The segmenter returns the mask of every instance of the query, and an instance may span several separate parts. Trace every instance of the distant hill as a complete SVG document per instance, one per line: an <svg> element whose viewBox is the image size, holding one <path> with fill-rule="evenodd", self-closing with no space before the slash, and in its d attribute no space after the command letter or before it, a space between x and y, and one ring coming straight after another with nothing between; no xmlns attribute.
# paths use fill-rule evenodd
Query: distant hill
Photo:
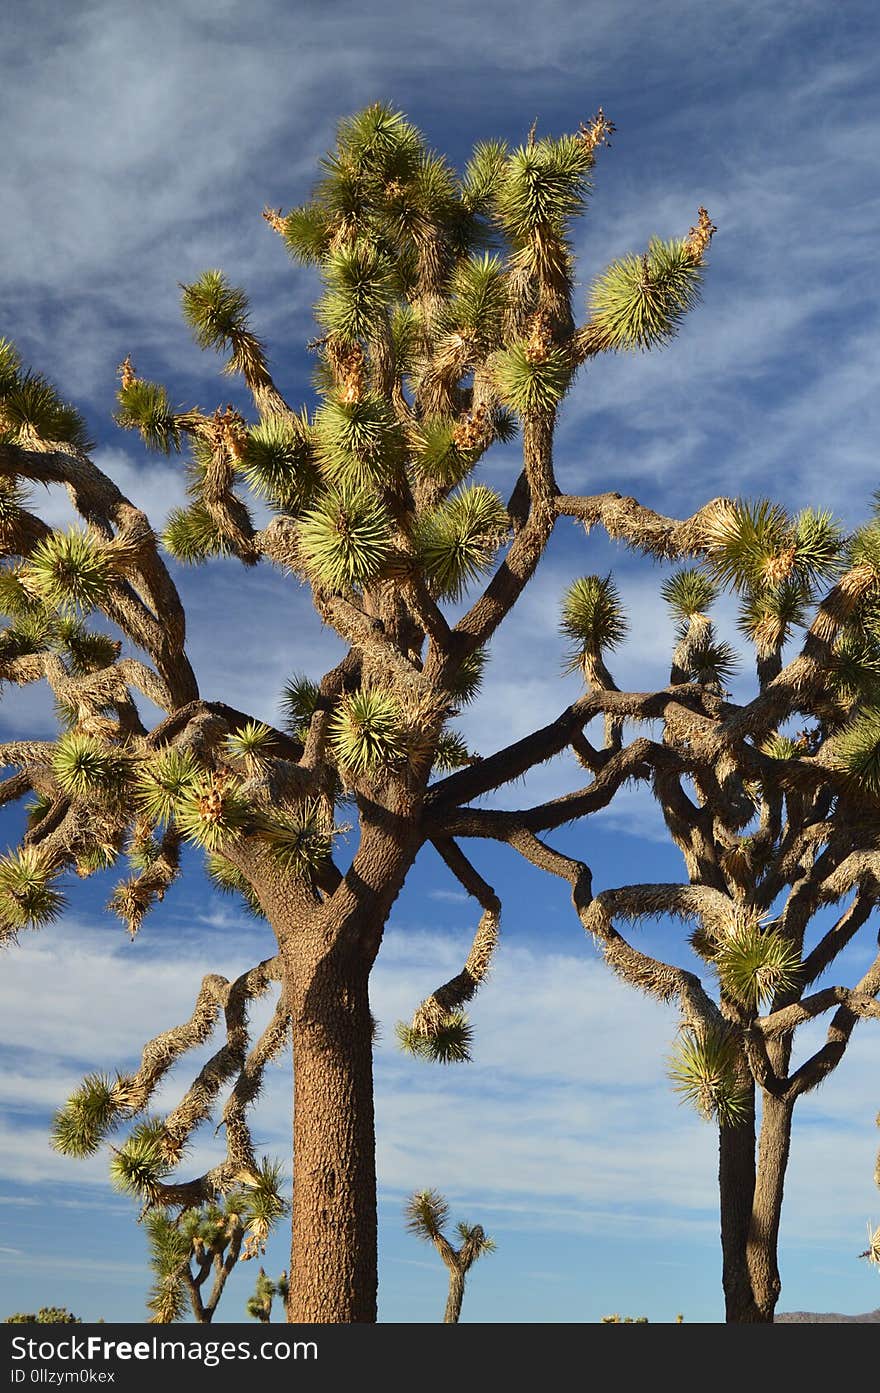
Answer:
<svg viewBox="0 0 880 1393"><path fill-rule="evenodd" d="M789 1313L783 1313L776 1315L774 1323L880 1323L880 1308L869 1313L854 1315L848 1315L837 1313L815 1313L798 1311Z"/></svg>

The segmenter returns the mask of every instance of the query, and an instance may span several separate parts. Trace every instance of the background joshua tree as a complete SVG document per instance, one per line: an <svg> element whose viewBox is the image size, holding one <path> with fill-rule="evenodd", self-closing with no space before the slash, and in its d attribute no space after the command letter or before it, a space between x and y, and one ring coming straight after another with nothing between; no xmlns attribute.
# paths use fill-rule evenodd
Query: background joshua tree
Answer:
<svg viewBox="0 0 880 1393"><path fill-rule="evenodd" d="M270 1230L287 1208L278 1195L279 1167L263 1161L258 1184L226 1195L222 1201L186 1209L176 1219L167 1209L151 1208L144 1219L155 1280L147 1301L152 1323L173 1323L182 1319L188 1305L197 1323L211 1323L229 1276L239 1260L248 1260L264 1250Z"/></svg>
<svg viewBox="0 0 880 1393"><path fill-rule="evenodd" d="M311 203L265 216L298 261L317 265L323 281L315 342L317 406L297 413L280 394L242 293L215 270L183 289L183 311L200 345L219 351L252 394L255 421L230 408L175 410L166 388L138 377L130 358L121 365L118 421L159 452L187 451L191 504L171 517L162 545L181 563L232 554L248 569L265 559L308 586L318 614L348 645L342 661L319 680L291 678L283 731L201 694L186 655L184 610L148 520L92 462L82 418L6 344L0 374L0 541L11 562L0 571L0 598L11 623L2 635L0 677L15 683L49 682L63 727L56 740L6 743L3 803L34 793L21 846L0 862L0 919L5 937L49 922L62 910L62 877L130 863L110 905L133 936L178 874L182 843L203 848L211 875L271 922L279 952L233 980L206 975L190 1019L151 1040L134 1075L88 1078L56 1120L56 1145L71 1156L93 1152L112 1129L144 1113L167 1071L223 1023L226 1038L170 1114L138 1123L116 1160L149 1207L198 1208L259 1174L246 1118L268 1061L293 1037L294 1163L289 1320L374 1321L376 1314L376 1191L369 977L391 907L420 850L430 842L483 911L464 971L424 1001L403 1036L412 1049L445 1061L468 1056L469 1027L461 1009L483 980L497 938L500 902L454 838L501 835L531 851L535 834L601 807L638 764L633 754L614 752L589 788L520 815L473 813L465 806L581 739L590 716L658 716L669 706L712 721L720 699L697 682L635 699L596 689L546 729L478 763L450 721L477 693L488 644L534 575L558 519L574 519L660 558L700 552L714 507L678 523L613 494L584 497L560 494L552 461L557 410L579 367L596 354L665 344L696 299L713 227L704 208L691 232L615 262L592 286L586 319L575 316L570 225L587 203L595 158L613 128L602 112L572 135L480 144L460 177L399 113L379 104L342 123ZM200 1177L176 1173L189 1137L220 1108L228 1156ZM85 526L53 531L28 507L28 483L64 483ZM506 498L472 477L487 449L521 432L522 464ZM275 1014L259 1040L249 1040L247 1003L278 985ZM270 508L272 520L258 530L240 490L248 488ZM338 807L355 823L347 857L336 846ZM163 715L148 729L142 696ZM587 907L587 881L578 874L578 906Z"/></svg>
<svg viewBox="0 0 880 1393"><path fill-rule="evenodd" d="M579 718L571 742L594 784L568 804L574 812L598 804L623 776L649 784L685 862L686 883L624 885L593 895L588 866L552 850L534 834L551 823L544 815L459 811L446 826L452 835L496 835L571 884L577 914L615 972L651 996L680 1006L682 1025L669 1067L677 1090L719 1127L723 1281L729 1321L771 1321L780 1289L777 1244L794 1104L824 1081L839 1065L860 1018L880 1019L880 954L859 970L850 986L827 983L829 971L848 971L846 949L863 933L877 942L877 923L868 924L880 897L880 514L847 538L828 515L805 509L795 517L765 502L720 504L705 527L703 561L668 577L661 589L678 625L667 690L653 699L618 692L605 659L627 630L612 578L587 577L571 587L562 604L562 626L585 677L587 709L604 714L604 744L589 744ZM757 685L751 699L735 704L723 688L738 658L732 646L718 638L708 612L723 586L738 595L740 631L754 649ZM622 935L619 925L669 917L691 926L690 943L705 977L636 950ZM825 1042L794 1066L793 1047L799 1026L831 1014ZM660 715L655 738L642 735L625 744L620 716ZM799 629L807 630L800 650L783 666L783 645ZM703 694L700 705L679 702L690 683Z"/></svg>
<svg viewBox="0 0 880 1393"><path fill-rule="evenodd" d="M49 1307L43 1307L36 1313L15 1313L5 1319L4 1323L22 1323L59 1324L82 1323L81 1319L65 1308Z"/></svg>
<svg viewBox="0 0 880 1393"><path fill-rule="evenodd" d="M442 1232L449 1215L448 1203L438 1191L429 1190L413 1194L406 1206L407 1229L419 1238L433 1243L449 1272L449 1291L444 1316L444 1323L459 1323L467 1273L480 1256L495 1251L496 1244L485 1234L481 1225L471 1226L461 1222L455 1226L462 1244L457 1250Z"/></svg>
<svg viewBox="0 0 880 1393"><path fill-rule="evenodd" d="M275 1281L268 1277L262 1266L259 1271L254 1292L246 1303L246 1311L248 1316L263 1323L270 1323L273 1301L276 1296L286 1303L289 1287L286 1271Z"/></svg>

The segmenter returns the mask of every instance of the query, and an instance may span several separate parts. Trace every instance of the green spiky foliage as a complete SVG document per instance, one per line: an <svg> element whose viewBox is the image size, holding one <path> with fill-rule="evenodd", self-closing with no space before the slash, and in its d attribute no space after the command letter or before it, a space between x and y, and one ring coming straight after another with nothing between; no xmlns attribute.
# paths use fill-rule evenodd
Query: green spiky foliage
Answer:
<svg viewBox="0 0 880 1393"><path fill-rule="evenodd" d="M182 286L181 304L184 318L192 330L195 340L200 347L232 354L225 370L231 373L244 371L259 354L259 348L249 328L247 295L239 288L232 286L220 269L207 270L196 282Z"/></svg>
<svg viewBox="0 0 880 1393"><path fill-rule="evenodd" d="M748 595L760 595L789 583L788 604L796 603L799 595L806 599L814 583L836 577L843 564L841 530L830 513L805 508L793 519L779 506L765 498L752 503L740 500L726 504L710 523L708 535L708 562L715 580Z"/></svg>
<svg viewBox="0 0 880 1393"><path fill-rule="evenodd" d="M125 752L86 735L71 732L59 737L53 755L53 768L59 787L72 796L82 799L118 797L127 790L132 776L132 762Z"/></svg>
<svg viewBox="0 0 880 1393"><path fill-rule="evenodd" d="M258 1274L254 1291L246 1303L246 1312L249 1317L262 1323L270 1323L273 1303L276 1296L286 1301L288 1289L287 1273L283 1273L277 1281L271 1279L261 1266Z"/></svg>
<svg viewBox="0 0 880 1393"><path fill-rule="evenodd" d="M203 504L196 502L185 508L174 509L170 512L162 537L163 544L168 552L177 560L188 565L200 564L210 557L230 555L232 549L231 542L224 534L210 510Z"/></svg>
<svg viewBox="0 0 880 1393"><path fill-rule="evenodd" d="M331 740L338 763L351 775L358 776L392 768L405 758L407 746L405 720L399 704L393 694L378 688L366 688L352 693L342 698L331 723Z"/></svg>
<svg viewBox="0 0 880 1393"><path fill-rule="evenodd" d="M50 923L58 918L64 906L64 896L52 883L59 872L37 847L23 847L0 858L0 937L27 928L37 928Z"/></svg>
<svg viewBox="0 0 880 1393"><path fill-rule="evenodd" d="M107 1134L119 1121L121 1108L115 1084L108 1076L98 1073L86 1076L79 1089L72 1094L65 1106L54 1114L52 1130L52 1144L55 1150L64 1155L82 1157L94 1154Z"/></svg>
<svg viewBox="0 0 880 1393"><path fill-rule="evenodd" d="M594 282L590 298L591 323L604 347L614 350L646 350L668 342L675 334L684 316L699 299L703 268L694 259L686 241L652 239L644 256L627 256L614 263Z"/></svg>
<svg viewBox="0 0 880 1393"><path fill-rule="evenodd" d="M468 705L476 700L481 688L489 655L484 648L473 650L460 666L451 685L450 694L459 705Z"/></svg>
<svg viewBox="0 0 880 1393"><path fill-rule="evenodd" d="M83 529L72 529L67 532L53 532L32 551L21 573L26 588L47 605L67 611L77 609L86 614L100 605L106 597L113 575L113 567L105 547Z"/></svg>
<svg viewBox="0 0 880 1393"><path fill-rule="evenodd" d="M739 1074L738 1046L734 1034L720 1027L706 1028L699 1031L692 1028L682 1030L669 1061L669 1073L674 1089L706 1119L716 1121L720 1127L735 1127L743 1124L748 1114L748 1094Z"/></svg>
<svg viewBox="0 0 880 1393"><path fill-rule="evenodd" d="M281 700L285 729L300 740L304 740L313 714L320 696L319 686L304 674L295 674L285 685Z"/></svg>
<svg viewBox="0 0 880 1393"><path fill-rule="evenodd" d="M4 1323L48 1324L52 1325L82 1323L82 1319L76 1316L68 1308L50 1307L41 1307L37 1313L16 1313L5 1319Z"/></svg>
<svg viewBox="0 0 880 1393"><path fill-rule="evenodd" d="M569 640L569 656L565 671L574 671L582 666L586 657L612 650L625 640L629 627L618 591L611 574L603 578L595 575L581 578L573 583L564 596L560 624L561 633Z"/></svg>
<svg viewBox="0 0 880 1393"><path fill-rule="evenodd" d="M159 751L149 762L141 765L136 774L135 801L141 815L153 823L161 825L172 818L179 802L185 798L194 796L199 789L204 776L204 772L193 752L171 747Z"/></svg>
<svg viewBox="0 0 880 1393"><path fill-rule="evenodd" d="M274 740L273 731L264 722L248 721L244 726L226 738L226 749L231 757L242 760L249 768L258 769L267 767L269 754Z"/></svg>
<svg viewBox="0 0 880 1393"><path fill-rule="evenodd" d="M502 401L521 417L536 413L551 413L562 399L571 381L573 369L570 357L561 349L549 348L536 354L527 340L520 340L496 355L493 361L493 373Z"/></svg>
<svg viewBox="0 0 880 1393"><path fill-rule="evenodd" d="M179 425L170 407L166 389L159 384L136 378L123 384L117 392L118 409L115 419L123 429L137 430L148 449L169 455L180 450L181 439Z"/></svg>
<svg viewBox="0 0 880 1393"><path fill-rule="evenodd" d="M63 401L52 384L41 375L29 372L11 371L12 358L6 353L2 377L5 381L0 393L0 420L7 438L26 445L37 439L42 442L69 445L84 451L92 448L86 426L80 413L71 405Z"/></svg>
<svg viewBox="0 0 880 1393"><path fill-rule="evenodd" d="M471 584L492 566L496 553L506 540L510 529L510 521L502 500L496 492L484 485L469 485L461 489L444 503L421 519L416 538L417 551L434 593L445 598L459 600Z"/></svg>
<svg viewBox="0 0 880 1393"><path fill-rule="evenodd" d="M134 1127L122 1146L114 1148L110 1163L110 1176L114 1187L123 1193L148 1202L154 1198L158 1185L170 1175L173 1165L166 1148L164 1122L161 1118L147 1117Z"/></svg>
<svg viewBox="0 0 880 1393"><path fill-rule="evenodd" d="M392 546L391 523L384 505L368 490L343 485L325 491L303 518L299 528L299 543L307 568L318 584L336 592L363 588L377 578L389 560Z"/></svg>
<svg viewBox="0 0 880 1393"><path fill-rule="evenodd" d="M370 337L380 329L395 292L395 280L392 260L373 242L362 238L330 250L322 261L322 271L327 290L315 307L316 318L326 331L346 344Z"/></svg>
<svg viewBox="0 0 880 1393"><path fill-rule="evenodd" d="M717 639L714 634L710 634L690 647L688 658L689 679L703 685L723 688L740 666L740 657L736 650L726 641Z"/></svg>
<svg viewBox="0 0 880 1393"><path fill-rule="evenodd" d="M449 1013L428 1033L401 1021L396 1024L396 1035L400 1047L405 1053L417 1058L442 1064L470 1062L472 1058L473 1027L464 1013L456 1011Z"/></svg>
<svg viewBox="0 0 880 1393"><path fill-rule="evenodd" d="M832 740L832 754L834 765L846 778L875 800L880 798L880 706L862 708L853 718Z"/></svg>
<svg viewBox="0 0 880 1393"><path fill-rule="evenodd" d="M241 793L237 781L230 779L221 780L209 775L191 789L187 789L176 801L174 809L174 822L187 841L210 852L219 850L226 841L233 840L254 822L254 815L250 804Z"/></svg>
<svg viewBox="0 0 880 1393"><path fill-rule="evenodd" d="M434 1240L443 1230L449 1218L449 1204L437 1190L426 1190L415 1194L408 1200L405 1211L406 1229L415 1236Z"/></svg>
<svg viewBox="0 0 880 1393"><path fill-rule="evenodd" d="M377 482L392 471L396 460L401 456L402 440L399 427L390 404L378 396L368 394L351 402L330 396L316 414L314 424L314 444L316 456L326 478L336 485L355 489L366 481Z"/></svg>
<svg viewBox="0 0 880 1393"><path fill-rule="evenodd" d="M707 614L717 597L717 587L705 572L696 568L681 568L661 583L660 590L661 596L681 626L696 616Z"/></svg>
<svg viewBox="0 0 880 1393"><path fill-rule="evenodd" d="M442 731L437 741L433 767L433 771L438 774L450 773L473 762L473 757L470 753L465 739L458 731L447 729Z"/></svg>
<svg viewBox="0 0 880 1393"><path fill-rule="evenodd" d="M301 417L291 419L278 415L269 415L249 430L243 451L238 462L238 469L250 488L258 495L282 510L298 515L309 505L319 488L320 476L315 462L308 420Z"/></svg>
<svg viewBox="0 0 880 1393"><path fill-rule="evenodd" d="M304 801L294 812L277 811L261 819L260 836L277 863L298 878L311 881L325 869L331 854L333 834L338 830L328 825L326 808L318 798Z"/></svg>
<svg viewBox="0 0 880 1393"><path fill-rule="evenodd" d="M754 921L736 926L735 930L723 936L714 955L714 963L724 990L745 1007L755 1011L772 1000L776 994L791 990L796 985L801 965L800 955L795 945L777 930Z"/></svg>

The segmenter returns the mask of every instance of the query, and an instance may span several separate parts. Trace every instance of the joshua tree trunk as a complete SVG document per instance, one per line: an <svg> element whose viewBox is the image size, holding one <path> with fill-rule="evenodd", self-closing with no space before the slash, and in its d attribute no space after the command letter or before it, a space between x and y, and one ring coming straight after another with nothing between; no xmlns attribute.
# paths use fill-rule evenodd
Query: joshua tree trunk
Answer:
<svg viewBox="0 0 880 1393"><path fill-rule="evenodd" d="M465 1273L457 1268L450 1268L448 1298L444 1318L444 1323L458 1323L462 1307L465 1283Z"/></svg>
<svg viewBox="0 0 880 1393"><path fill-rule="evenodd" d="M753 1105L748 1118L741 1126L719 1128L719 1178L721 1234L723 1265L723 1285L727 1323L750 1323L757 1320L747 1258L748 1239L752 1216L755 1186L755 1121Z"/></svg>
<svg viewBox="0 0 880 1393"><path fill-rule="evenodd" d="M728 1323L772 1323L781 1285L777 1260L778 1241L785 1177L789 1155L793 1103L764 1094L762 1106L762 1119L755 1163L755 1136L754 1117L745 1125L720 1129L720 1168L721 1227L726 1318Z"/></svg>
<svg viewBox="0 0 880 1393"><path fill-rule="evenodd" d="M376 1187L372 1065L372 1023L368 999L369 964L358 955L331 949L304 982L298 972L288 987L293 1023L294 1097L293 1142L294 1166L292 1236L288 1314L290 1322L341 1323L376 1321L377 1263Z"/></svg>
<svg viewBox="0 0 880 1393"><path fill-rule="evenodd" d="M778 1238L785 1177L789 1156L793 1104L765 1094L759 1144L757 1176L752 1221L748 1243L748 1264L758 1321L772 1322L781 1287L777 1261Z"/></svg>

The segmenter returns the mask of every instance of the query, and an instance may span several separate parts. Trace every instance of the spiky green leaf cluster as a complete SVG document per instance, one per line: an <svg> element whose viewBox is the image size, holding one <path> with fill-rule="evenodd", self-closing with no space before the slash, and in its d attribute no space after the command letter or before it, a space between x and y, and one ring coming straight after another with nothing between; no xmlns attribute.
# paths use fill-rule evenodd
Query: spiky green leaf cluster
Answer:
<svg viewBox="0 0 880 1393"><path fill-rule="evenodd" d="M189 285L182 286L182 307L184 318L192 330L197 344L202 348L212 348L218 351L226 350L235 338L248 330L248 298L241 289L231 286L221 270L211 269L204 272L198 280Z"/></svg>
<svg viewBox="0 0 880 1393"><path fill-rule="evenodd" d="M445 1017L442 1022L428 1033L416 1029L410 1024L399 1022L396 1027L398 1043L403 1051L415 1057L444 1064L468 1062L472 1059L471 1050L474 1029L463 1012L452 1012Z"/></svg>
<svg viewBox="0 0 880 1393"><path fill-rule="evenodd" d="M835 576L841 568L842 533L830 513L805 508L793 521L782 507L766 499L751 502L739 500L723 505L707 527L707 564L716 581L747 595L761 596L767 592L780 591L779 606L783 615L787 606L793 616L788 622L798 622L798 608L809 600L815 582Z"/></svg>
<svg viewBox="0 0 880 1393"><path fill-rule="evenodd" d="M484 485L467 485L419 519L414 535L414 543L426 576L434 592L439 596L456 600L461 598L470 584L491 567L497 550L506 541L510 528L510 520L503 502L496 492Z"/></svg>
<svg viewBox="0 0 880 1393"><path fill-rule="evenodd" d="M738 924L734 931L723 936L715 953L714 964L723 988L733 998L749 1009L757 1010L780 992L787 991L796 985L801 964L800 956L795 946L775 928L764 928L755 922Z"/></svg>
<svg viewBox="0 0 880 1393"><path fill-rule="evenodd" d="M612 350L646 350L666 343L675 335L683 317L699 299L702 273L683 239L665 241L653 239L645 256L630 255L612 264L593 284L590 299L591 326L604 348Z"/></svg>
<svg viewBox="0 0 880 1393"><path fill-rule="evenodd" d="M696 616L707 614L717 596L717 588L709 576L702 570L695 568L682 568L662 582L660 589L661 596L670 608L675 618L683 624Z"/></svg>
<svg viewBox="0 0 880 1393"><path fill-rule="evenodd" d="M826 677L835 696L846 706L863 705L875 706L880 704L880 645L874 633L850 625L843 629L834 642L832 664Z"/></svg>
<svg viewBox="0 0 880 1393"><path fill-rule="evenodd" d="M4 436L26 446L36 438L41 442L72 446L76 449L87 450L91 445L83 418L73 406L63 401L54 386L41 375L12 369L13 357L7 352L4 356L4 366L0 376L0 416Z"/></svg>
<svg viewBox="0 0 880 1393"><path fill-rule="evenodd" d="M502 169L499 165L499 147L489 147L478 157L482 174L495 184L493 211L504 230L515 243L522 243L538 232L563 237L568 221L583 208L589 189L589 175L594 163L594 154L584 142L572 135L556 139L545 138L517 149L509 157Z"/></svg>
<svg viewBox="0 0 880 1393"><path fill-rule="evenodd" d="M136 1126L122 1146L114 1151L110 1164L110 1175L115 1188L123 1192L148 1201L154 1197L158 1186L170 1173L173 1168L166 1151L164 1122L158 1118L147 1118Z"/></svg>
<svg viewBox="0 0 880 1393"><path fill-rule="evenodd" d="M325 476L334 484L355 489L369 481L378 482L393 473L400 460L402 444L398 425L389 401L372 394L365 394L358 400L349 402L332 395L317 411L314 423L315 450Z"/></svg>
<svg viewBox="0 0 880 1393"><path fill-rule="evenodd" d="M80 1087L71 1096L64 1107L56 1112L52 1126L52 1146L61 1154L81 1158L95 1153L106 1135L117 1123L122 1110L118 1101L115 1084L108 1076L95 1073L85 1077Z"/></svg>
<svg viewBox="0 0 880 1393"><path fill-rule="evenodd" d="M316 318L326 331L341 341L349 343L369 338L378 331L388 310L396 288L391 260L374 242L360 239L331 250L322 260L322 271L328 289L315 307Z"/></svg>
<svg viewBox="0 0 880 1393"><path fill-rule="evenodd" d="M451 695L459 705L467 705L476 699L481 687L489 655L484 647L473 651L461 664L449 688Z"/></svg>
<svg viewBox="0 0 880 1393"><path fill-rule="evenodd" d="M427 1190L413 1194L406 1204L405 1213L407 1230L418 1237L432 1241L441 1234L449 1218L449 1206L444 1197L437 1190Z"/></svg>
<svg viewBox="0 0 880 1393"><path fill-rule="evenodd" d="M532 352L528 340L519 340L495 355L492 361L493 377L502 400L521 417L534 413L549 413L561 401L572 379L573 363L563 348L551 347L537 355Z"/></svg>
<svg viewBox="0 0 880 1393"><path fill-rule="evenodd" d="M238 462L238 469L251 489L281 509L298 514L310 503L319 486L319 475L314 460L308 422L302 418L291 419L278 415L269 415L249 430L243 452Z"/></svg>
<svg viewBox="0 0 880 1393"><path fill-rule="evenodd" d="M450 773L471 763L472 759L465 738L458 732L451 729L444 729L438 739L432 769L433 773L442 774Z"/></svg>
<svg viewBox="0 0 880 1393"><path fill-rule="evenodd" d="M629 627L615 582L610 573L605 578L594 575L580 578L571 585L564 596L559 630L569 641L569 657L565 671L573 671L580 667L587 655L595 656L618 646L625 638Z"/></svg>
<svg viewBox="0 0 880 1393"><path fill-rule="evenodd" d="M243 760L248 766L257 769L266 767L270 756L270 751L275 737L270 727L264 723L251 720L226 738L225 744L227 751L231 757Z"/></svg>
<svg viewBox="0 0 880 1393"><path fill-rule="evenodd" d="M186 508L173 509L169 514L162 536L163 547L177 560L185 564L194 565L201 563L211 556L225 556L230 554L232 549L229 541L206 505L197 501Z"/></svg>
<svg viewBox="0 0 880 1393"><path fill-rule="evenodd" d="M224 842L235 837L253 823L254 813L235 780L218 781L209 776L200 781L195 787L188 789L176 800L174 808L174 822L186 840L210 852L219 850Z"/></svg>
<svg viewBox="0 0 880 1393"><path fill-rule="evenodd" d="M120 428L137 430L148 449L168 455L180 450L180 429L169 404L166 388L156 383L136 378L120 387L117 394L118 408L115 418Z"/></svg>
<svg viewBox="0 0 880 1393"><path fill-rule="evenodd" d="M712 631L689 647L687 666L689 679L704 686L723 688L739 667L740 661L737 651L726 640L718 640Z"/></svg>
<svg viewBox="0 0 880 1393"><path fill-rule="evenodd" d="M767 738L761 746L762 752L773 759L780 760L796 759L801 752L794 740L789 737L775 733Z"/></svg>
<svg viewBox="0 0 880 1393"><path fill-rule="evenodd" d="M159 750L140 766L136 776L135 801L143 817L156 824L164 824L171 820L179 800L194 793L199 787L204 777L204 771L191 751L170 746Z"/></svg>
<svg viewBox="0 0 880 1393"><path fill-rule="evenodd" d="M127 788L132 776L132 766L130 758L123 749L105 744L92 736L71 732L61 736L56 743L52 756L52 768L59 787L71 797L86 799L92 797L117 797Z"/></svg>
<svg viewBox="0 0 880 1393"><path fill-rule="evenodd" d="M869 568L880 578L880 515L855 532L849 541L848 557L851 567L862 566Z"/></svg>
<svg viewBox="0 0 880 1393"><path fill-rule="evenodd" d="M303 674L295 674L286 684L281 699L281 705L285 730L301 741L305 740L310 722L320 696L319 685Z"/></svg>
<svg viewBox="0 0 880 1393"><path fill-rule="evenodd" d="M450 281L448 295L434 317L433 327L438 343L438 351L442 353L444 339L465 348L469 359L482 358L501 346L509 295L506 274L500 257L484 254L463 259L455 268Z"/></svg>
<svg viewBox="0 0 880 1393"><path fill-rule="evenodd" d="M738 1056L736 1040L731 1032L721 1026L683 1029L669 1060L669 1071L674 1090L682 1095L682 1100L691 1103L705 1120L716 1120L721 1127L734 1127L742 1124L748 1116L748 1093L738 1077Z"/></svg>
<svg viewBox="0 0 880 1393"><path fill-rule="evenodd" d="M30 554L21 574L27 588L45 604L63 611L77 609L86 614L100 605L108 593L114 570L105 547L84 529L74 528L65 532L55 531L43 539Z"/></svg>
<svg viewBox="0 0 880 1393"><path fill-rule="evenodd" d="M64 906L64 896L51 884L57 872L40 852L39 848L23 847L0 858L0 938L5 930L14 933L20 929L42 927L58 918Z"/></svg>
<svg viewBox="0 0 880 1393"><path fill-rule="evenodd" d="M880 798L880 705L862 708L833 739L831 746L834 767L838 770L853 784L873 799Z"/></svg>
<svg viewBox="0 0 880 1393"><path fill-rule="evenodd" d="M407 746L406 721L393 693L377 688L362 688L343 697L332 719L330 728L332 748L339 765L354 776L374 774L397 765L405 758Z"/></svg>
<svg viewBox="0 0 880 1393"><path fill-rule="evenodd" d="M326 811L318 799L304 801L293 813L276 808L259 820L259 837L269 849L273 857L283 869L309 882L326 867L331 853L334 828L329 826Z"/></svg>
<svg viewBox="0 0 880 1393"><path fill-rule="evenodd" d="M392 546L390 519L382 503L369 490L343 485L327 490L304 517L299 528L299 544L309 570L318 584L338 592L362 588L376 578L388 561Z"/></svg>

